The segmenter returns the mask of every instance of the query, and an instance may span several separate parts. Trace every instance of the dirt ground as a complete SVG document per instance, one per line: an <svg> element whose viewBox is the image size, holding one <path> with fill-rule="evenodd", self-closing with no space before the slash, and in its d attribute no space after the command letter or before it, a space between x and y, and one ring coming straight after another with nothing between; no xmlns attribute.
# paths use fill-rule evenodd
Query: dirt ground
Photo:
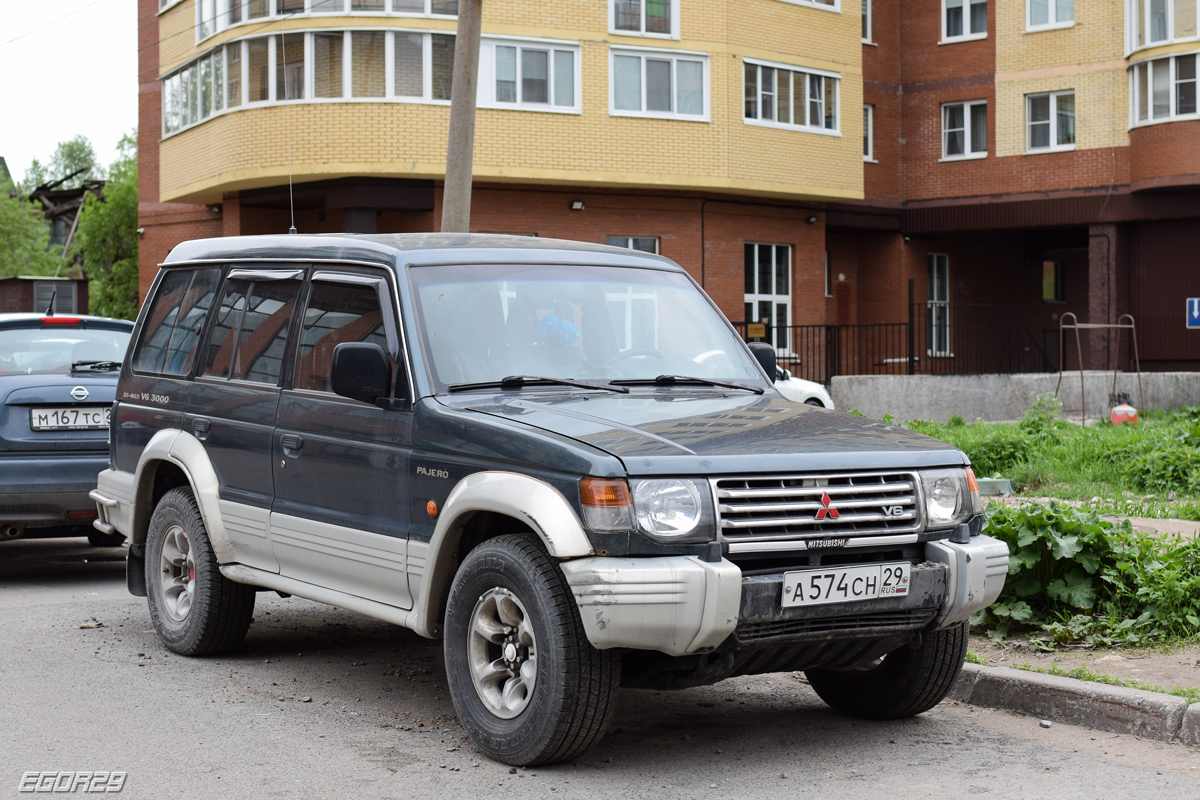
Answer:
<svg viewBox="0 0 1200 800"><path fill-rule="evenodd" d="M1068 671L1082 665L1095 672L1127 680L1137 680L1169 690L1177 686L1200 688L1200 644L1160 649L1147 648L1091 649L1060 649L1050 653L1039 652L1027 643L1017 640L995 644L985 636L972 635L969 648L978 655L989 660L992 666L1011 666L1025 664L1046 670L1055 664Z"/></svg>

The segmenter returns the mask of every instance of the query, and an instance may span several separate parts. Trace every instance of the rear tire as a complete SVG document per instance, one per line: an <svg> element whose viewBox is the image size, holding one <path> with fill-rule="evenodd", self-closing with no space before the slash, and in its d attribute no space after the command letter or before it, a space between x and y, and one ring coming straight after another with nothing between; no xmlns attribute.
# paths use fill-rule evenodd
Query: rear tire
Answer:
<svg viewBox="0 0 1200 800"><path fill-rule="evenodd" d="M578 609L561 570L532 535L508 535L486 541L470 552L456 575L448 599L444 633L444 647L449 690L459 719L475 742L490 758L519 767L555 763L577 757L596 743L606 731L614 709L620 674L619 654L611 650L595 650L586 637Z"/></svg>
<svg viewBox="0 0 1200 800"><path fill-rule="evenodd" d="M866 719L884 720L912 716L928 710L941 702L952 687L964 663L968 641L968 623L964 621L947 629L925 634L921 645L916 648L904 647L887 655L877 667L865 672L844 672L816 669L805 672L810 685L829 706L842 713Z"/></svg>
<svg viewBox="0 0 1200 800"><path fill-rule="evenodd" d="M202 656L226 652L240 645L251 621L255 600L255 588L230 581L221 574L207 534L207 530L191 490L185 487L178 487L165 493L156 507L150 522L145 555L145 570L148 604L152 622L160 638L168 648L181 655Z"/></svg>

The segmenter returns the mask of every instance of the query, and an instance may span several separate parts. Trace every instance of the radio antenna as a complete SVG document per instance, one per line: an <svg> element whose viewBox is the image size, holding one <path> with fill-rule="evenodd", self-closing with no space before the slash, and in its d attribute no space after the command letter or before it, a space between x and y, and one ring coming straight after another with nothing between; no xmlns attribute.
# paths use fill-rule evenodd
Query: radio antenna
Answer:
<svg viewBox="0 0 1200 800"><path fill-rule="evenodd" d="M298 233L295 225L291 145L290 134L290 92L288 88L289 71L287 67L287 51L286 34L281 34L279 41L283 49L283 72L285 119L285 135L287 146L287 151L289 175L289 207L291 223L288 231L289 235Z"/></svg>

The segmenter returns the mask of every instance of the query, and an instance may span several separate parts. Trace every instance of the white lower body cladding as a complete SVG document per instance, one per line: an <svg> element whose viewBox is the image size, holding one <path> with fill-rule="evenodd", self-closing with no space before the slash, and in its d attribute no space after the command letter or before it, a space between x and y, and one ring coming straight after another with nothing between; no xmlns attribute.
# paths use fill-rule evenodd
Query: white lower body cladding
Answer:
<svg viewBox="0 0 1200 800"><path fill-rule="evenodd" d="M929 561L944 564L948 567L948 589L946 599L933 626L939 630L968 619L972 613L987 607L997 599L1003 587L1008 570L1009 551L1006 543L985 535L971 537L969 543L959 544L945 540L926 543L926 556Z"/></svg>
<svg viewBox="0 0 1200 800"><path fill-rule="evenodd" d="M127 537L131 536L133 525L132 515L134 505L133 501L135 488L133 475L111 469L105 469L98 474L97 488L88 494L97 504L98 515L92 526L104 533L119 532Z"/></svg>
<svg viewBox="0 0 1200 800"><path fill-rule="evenodd" d="M709 651L726 639L737 625L741 599L741 570L726 559L712 564L691 556L649 558L618 558L592 557L562 562L561 566L580 610L585 631L592 645L598 649L625 648L660 651L673 656Z"/></svg>

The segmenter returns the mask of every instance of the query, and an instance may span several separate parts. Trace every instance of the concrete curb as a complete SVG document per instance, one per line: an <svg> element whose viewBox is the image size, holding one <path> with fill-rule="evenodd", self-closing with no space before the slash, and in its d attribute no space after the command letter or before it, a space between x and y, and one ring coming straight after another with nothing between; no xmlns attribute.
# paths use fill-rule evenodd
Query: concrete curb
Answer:
<svg viewBox="0 0 1200 800"><path fill-rule="evenodd" d="M1200 746L1200 703L1189 704L1185 698L1145 690L1126 688L1009 668L966 664L949 694L952 699L978 706L1006 709L1048 720L1106 731L1129 733L1161 741L1178 741L1186 745Z"/></svg>

